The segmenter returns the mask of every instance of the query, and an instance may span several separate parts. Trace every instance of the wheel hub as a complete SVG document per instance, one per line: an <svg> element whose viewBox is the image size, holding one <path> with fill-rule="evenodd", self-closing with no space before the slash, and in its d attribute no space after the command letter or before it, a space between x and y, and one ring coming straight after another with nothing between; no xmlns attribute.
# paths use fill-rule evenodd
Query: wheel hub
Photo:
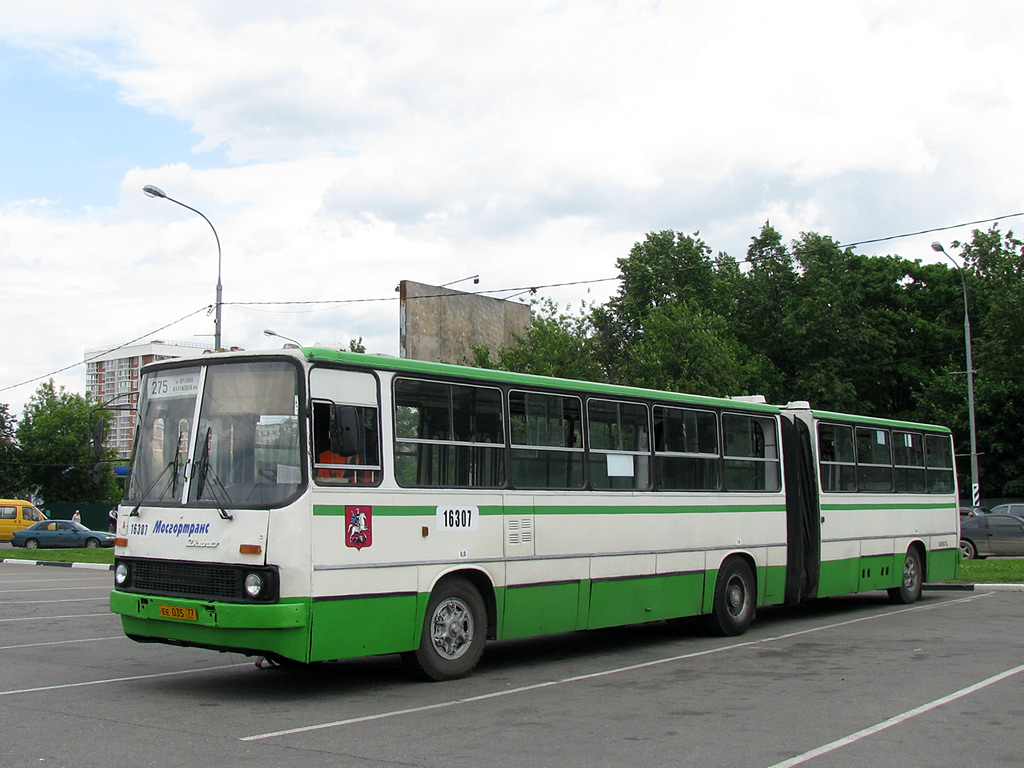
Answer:
<svg viewBox="0 0 1024 768"><path fill-rule="evenodd" d="M474 628L472 615L467 605L458 599L451 598L438 605L434 613L432 623L432 634L434 645L440 655L447 659L456 659L463 655L469 648L473 639Z"/></svg>

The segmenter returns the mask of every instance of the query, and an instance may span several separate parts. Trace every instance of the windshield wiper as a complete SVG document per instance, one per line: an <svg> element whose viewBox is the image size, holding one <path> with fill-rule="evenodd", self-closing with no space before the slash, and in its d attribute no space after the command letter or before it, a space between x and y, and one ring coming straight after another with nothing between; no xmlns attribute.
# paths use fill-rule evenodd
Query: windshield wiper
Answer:
<svg viewBox="0 0 1024 768"><path fill-rule="evenodd" d="M142 504L149 497L149 493L171 468L175 466L174 462L170 462L145 490L142 494L139 501L128 515L131 516L139 516L139 510Z"/></svg>
<svg viewBox="0 0 1024 768"><path fill-rule="evenodd" d="M179 430L177 442L177 447L174 458L150 484L142 494L139 501L128 515L131 516L139 516L139 510L142 504L149 496L149 494L159 481L173 468L174 471L169 481L173 498L177 490L178 464L181 452L183 434Z"/></svg>
<svg viewBox="0 0 1024 768"><path fill-rule="evenodd" d="M210 451L212 427L208 427L204 440L203 452L197 463L195 476L197 484L196 495L196 500L201 502L207 479L207 475L210 470ZM234 517L227 512L217 493L213 491L212 496L221 519L230 520ZM211 476L213 481L212 488L214 484L219 487L227 498L227 493L215 470Z"/></svg>

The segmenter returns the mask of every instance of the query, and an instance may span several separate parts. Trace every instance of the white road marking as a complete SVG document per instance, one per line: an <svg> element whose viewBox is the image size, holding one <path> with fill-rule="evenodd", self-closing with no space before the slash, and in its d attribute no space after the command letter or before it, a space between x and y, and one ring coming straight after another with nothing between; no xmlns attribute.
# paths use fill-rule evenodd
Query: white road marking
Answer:
<svg viewBox="0 0 1024 768"><path fill-rule="evenodd" d="M426 705L299 727L241 737L241 741L254 741L302 733L447 708L464 704L488 700L531 691L594 679L738 649L772 643L804 635L851 625L856 623L884 618L904 612L929 609L984 598L988 592L941 603L935 606L924 605L898 609L882 613L762 639L745 641L722 647L689 653L577 676L568 677L485 694Z"/></svg>
<svg viewBox="0 0 1024 768"><path fill-rule="evenodd" d="M92 617L109 616L113 615L109 610L101 613L70 615L46 616L18 617L0 619L0 622L12 622L35 621L59 619L87 618Z"/></svg>
<svg viewBox="0 0 1024 768"><path fill-rule="evenodd" d="M834 751L859 740L875 734L956 700L962 698L1024 671L1024 665L1020 665L915 708L849 735L774 765L769 768L790 768L804 763L814 758Z"/></svg>
<svg viewBox="0 0 1024 768"><path fill-rule="evenodd" d="M7 650L48 646L71 644L100 641L123 640L128 639L124 634L116 636L91 638L43 642L25 644L4 646L0 646L0 651Z"/></svg>
<svg viewBox="0 0 1024 768"><path fill-rule="evenodd" d="M252 662L244 662L197 669L173 671L169 672L86 681L80 682L6 691L0 691L0 696L6 696L29 693L53 691L107 684L129 682L177 676L227 669L242 666L248 666Z"/></svg>

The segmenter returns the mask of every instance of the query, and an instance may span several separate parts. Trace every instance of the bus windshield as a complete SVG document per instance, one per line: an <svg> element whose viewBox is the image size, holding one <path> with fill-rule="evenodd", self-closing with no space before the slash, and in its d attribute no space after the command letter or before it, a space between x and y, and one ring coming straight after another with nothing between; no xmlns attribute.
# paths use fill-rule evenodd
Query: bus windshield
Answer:
<svg viewBox="0 0 1024 768"><path fill-rule="evenodd" d="M287 360L229 363L166 369L146 374L139 409L135 452L126 495L127 502L219 508L264 508L279 506L295 496L303 487L298 399L298 368Z"/></svg>

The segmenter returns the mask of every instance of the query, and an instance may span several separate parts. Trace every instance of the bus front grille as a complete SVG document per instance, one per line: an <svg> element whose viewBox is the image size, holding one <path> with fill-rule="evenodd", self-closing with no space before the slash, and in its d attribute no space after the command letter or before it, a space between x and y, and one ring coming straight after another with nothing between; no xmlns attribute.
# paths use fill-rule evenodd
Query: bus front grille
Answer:
<svg viewBox="0 0 1024 768"><path fill-rule="evenodd" d="M190 563L167 561L136 560L132 564L132 573L130 591L149 594L204 599L239 600L243 593L243 571L239 567L217 564Z"/></svg>

